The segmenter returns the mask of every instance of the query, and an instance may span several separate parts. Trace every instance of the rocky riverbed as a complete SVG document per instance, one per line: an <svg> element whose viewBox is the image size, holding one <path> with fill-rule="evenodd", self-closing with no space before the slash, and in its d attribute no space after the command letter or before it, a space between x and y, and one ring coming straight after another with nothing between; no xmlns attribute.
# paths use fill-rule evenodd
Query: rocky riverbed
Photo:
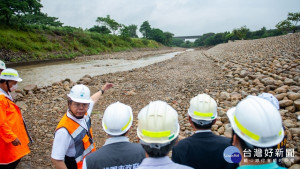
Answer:
<svg viewBox="0 0 300 169"><path fill-rule="evenodd" d="M98 104L94 108L92 125L97 148L103 145L107 136L102 129L101 122L103 112L108 105L114 102L119 101L132 106L134 113L134 122L130 134L130 141L137 142L136 130L137 122L136 118L139 111L151 101L158 100L163 100L167 102L178 111L181 129L180 138L190 136L193 132L188 120L187 111L190 99L200 93L209 93L218 103L218 110L219 116L216 123L212 128L214 133L230 137L232 133L230 124L226 115L227 110L249 94L257 95L263 92L273 93L280 102L280 112L287 131L288 140L287 147L295 150L294 164L289 161L284 162L286 166L294 169L299 167L300 147L300 124L297 117L300 113L300 33L257 40L239 41L219 45L207 50L196 50L183 53L169 60L129 71L103 75L94 77L87 75L77 82L73 82L68 79L43 87L29 86L17 92L15 96L18 104L21 108L34 142L30 147L32 151L29 155L23 158L18 168L32 168L43 169L52 168L50 157L55 127L67 109L66 95L74 84L81 83L88 85L94 94L106 82L114 83L114 88L107 92ZM108 57L119 58L119 52Z"/></svg>

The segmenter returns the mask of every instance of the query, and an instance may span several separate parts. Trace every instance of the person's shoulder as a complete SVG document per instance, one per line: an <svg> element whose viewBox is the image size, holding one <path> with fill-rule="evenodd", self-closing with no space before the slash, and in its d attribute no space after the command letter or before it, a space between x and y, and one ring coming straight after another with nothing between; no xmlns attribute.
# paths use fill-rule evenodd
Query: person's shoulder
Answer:
<svg viewBox="0 0 300 169"><path fill-rule="evenodd" d="M187 147L191 144L189 143L192 143L193 138L190 137L192 136L185 138L177 142L179 143L175 144L176 145L172 148L176 149L180 148Z"/></svg>
<svg viewBox="0 0 300 169"><path fill-rule="evenodd" d="M5 95L2 93L0 93L0 97L1 101L2 99L6 99Z"/></svg>
<svg viewBox="0 0 300 169"><path fill-rule="evenodd" d="M188 136L190 137L187 137L179 141L178 140L178 144L184 144L192 142L194 140L193 136Z"/></svg>
<svg viewBox="0 0 300 169"><path fill-rule="evenodd" d="M142 147L142 145L138 143L136 143L128 142L127 144L133 147L143 148Z"/></svg>
<svg viewBox="0 0 300 169"><path fill-rule="evenodd" d="M226 136L215 135L214 137L217 139L221 140L225 142L229 142L232 140L230 138L224 137Z"/></svg>
<svg viewBox="0 0 300 169"><path fill-rule="evenodd" d="M137 143L127 142L125 143L126 145L125 146L129 149L136 151L134 152L139 152L144 153L144 150L141 144Z"/></svg>
<svg viewBox="0 0 300 169"><path fill-rule="evenodd" d="M106 146L104 146L98 149L94 152L93 152L88 155L87 155L86 159L89 159L95 157L105 157L106 154L107 156L107 148L109 147Z"/></svg>
<svg viewBox="0 0 300 169"><path fill-rule="evenodd" d="M55 135L54 139L57 138L58 139L67 138L71 137L71 136L66 128L62 127L60 128L55 131Z"/></svg>
<svg viewBox="0 0 300 169"><path fill-rule="evenodd" d="M5 98L7 97L3 94L0 94L0 104L7 104L8 102L7 103L8 98Z"/></svg>
<svg viewBox="0 0 300 169"><path fill-rule="evenodd" d="M172 164L176 166L173 166L178 169L180 168L181 169L193 169L193 168L188 166L176 163Z"/></svg>

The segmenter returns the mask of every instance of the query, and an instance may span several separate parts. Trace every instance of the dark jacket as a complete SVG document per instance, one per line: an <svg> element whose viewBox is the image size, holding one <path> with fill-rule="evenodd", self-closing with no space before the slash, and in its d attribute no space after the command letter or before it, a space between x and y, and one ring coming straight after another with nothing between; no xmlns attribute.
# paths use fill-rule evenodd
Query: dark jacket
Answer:
<svg viewBox="0 0 300 169"><path fill-rule="evenodd" d="M216 135L211 132L204 132L200 133L197 133L185 139L181 140L178 144L173 147L172 154L172 159L174 162L192 167L196 169L221 169L225 168L228 169L235 168L239 165L229 163L224 160L223 154L224 150L229 146L231 146L231 140L225 137Z"/></svg>
<svg viewBox="0 0 300 169"><path fill-rule="evenodd" d="M138 167L145 157L145 152L141 145L139 144L127 142L116 142L118 143L114 143L106 145L97 150L96 152L92 153L86 157L86 165L88 169L100 169L113 167L120 168L124 167L129 169Z"/></svg>

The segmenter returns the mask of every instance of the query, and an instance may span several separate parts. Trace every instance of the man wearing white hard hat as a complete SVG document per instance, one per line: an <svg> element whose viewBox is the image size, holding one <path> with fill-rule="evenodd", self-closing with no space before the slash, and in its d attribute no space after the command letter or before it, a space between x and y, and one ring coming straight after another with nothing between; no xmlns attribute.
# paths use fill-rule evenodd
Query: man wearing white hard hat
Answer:
<svg viewBox="0 0 300 169"><path fill-rule="evenodd" d="M94 105L100 98L104 93L104 92L112 87L112 83L107 83L101 87L101 89L90 97L90 91L88 87L82 84L73 86L68 95L68 109L66 114L64 115L56 128L53 144L51 156L55 168L60 169L71 169L69 168L81 169L82 167L84 157L91 152L95 151L95 144L93 140L93 137L91 125L91 120L90 116Z"/></svg>
<svg viewBox="0 0 300 169"><path fill-rule="evenodd" d="M134 143L130 143L128 137L127 137L133 121L133 115L131 107L120 102L116 102L108 106L104 113L102 121L102 125L103 129L109 136L104 145L104 146L87 156L84 160L83 169L92 169L115 168L137 168L142 161L145 157L145 152L141 145Z"/></svg>
<svg viewBox="0 0 300 169"><path fill-rule="evenodd" d="M282 120L280 114L277 109L273 106L271 102L256 96L248 96L248 97L239 102L236 107L232 108L227 111L227 115L229 119L234 132L233 135L233 141L232 145L238 148L241 153L241 157L240 165L239 169L250 169L254 168L275 169L281 169L282 167L278 166L272 159L272 153L276 152L269 153L271 148L281 142L284 136L282 124ZM261 158L255 156L254 150L264 152L260 156Z"/></svg>
<svg viewBox="0 0 300 169"><path fill-rule="evenodd" d="M0 62L0 75L1 73L4 69L6 69L6 65L5 64L1 59Z"/></svg>
<svg viewBox="0 0 300 169"><path fill-rule="evenodd" d="M22 81L17 71L13 69L7 68L9 69L5 69L1 72L0 81L0 151L1 149L0 158L0 168L7 168L14 169L18 164L21 158L28 154L29 154L30 150L28 145L31 139L26 128L26 126L22 116L22 114L19 108L15 103L10 93L17 89L17 83Z"/></svg>
<svg viewBox="0 0 300 169"><path fill-rule="evenodd" d="M215 100L206 94L200 94L195 97L191 99L190 104L188 111L189 117L189 121L195 132L191 137L186 138L182 140L176 145L174 147L172 151L172 160L177 163L189 166L194 168L201 169L215 169L226 168L228 169L237 167L237 164L228 163L224 158L223 155L224 150L231 145L230 139L223 136L218 136L211 132L211 128L213 124L215 124L217 116L217 104Z"/></svg>
<svg viewBox="0 0 300 169"><path fill-rule="evenodd" d="M273 153L273 158L275 158L277 162L277 164L282 165L282 158L285 157L286 151L287 136L287 132L285 127L284 126L283 124L282 126L284 130L284 137L282 141L277 145L273 147L274 150L278 149L279 150L281 149L282 150L284 155L282 156L284 157L276 157L276 155L277 154ZM275 96L269 93L263 93L257 96L259 97L269 101L269 102L273 104L272 105L276 107L277 110L281 109L280 108L279 102Z"/></svg>
<svg viewBox="0 0 300 169"><path fill-rule="evenodd" d="M142 162L138 168L141 169L150 169L154 168L165 169L190 169L191 167L175 163L168 157L168 154L176 142L179 134L180 128L178 121L178 115L175 109L174 109L169 105L165 102L161 101L154 101L149 104L140 111L138 115L138 121L137 134L143 147L146 152L146 157Z"/></svg>

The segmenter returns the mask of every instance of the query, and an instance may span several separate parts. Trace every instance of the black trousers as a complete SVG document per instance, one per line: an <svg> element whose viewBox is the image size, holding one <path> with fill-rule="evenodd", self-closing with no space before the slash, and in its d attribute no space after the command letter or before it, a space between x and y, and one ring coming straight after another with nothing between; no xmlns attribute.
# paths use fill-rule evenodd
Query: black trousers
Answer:
<svg viewBox="0 0 300 169"><path fill-rule="evenodd" d="M77 169L77 165L76 161L74 157L71 157L65 156L65 160L64 161L66 165L67 168L70 169Z"/></svg>
<svg viewBox="0 0 300 169"><path fill-rule="evenodd" d="M15 169L20 161L21 159L18 160L12 163L5 165L0 165L0 169Z"/></svg>

